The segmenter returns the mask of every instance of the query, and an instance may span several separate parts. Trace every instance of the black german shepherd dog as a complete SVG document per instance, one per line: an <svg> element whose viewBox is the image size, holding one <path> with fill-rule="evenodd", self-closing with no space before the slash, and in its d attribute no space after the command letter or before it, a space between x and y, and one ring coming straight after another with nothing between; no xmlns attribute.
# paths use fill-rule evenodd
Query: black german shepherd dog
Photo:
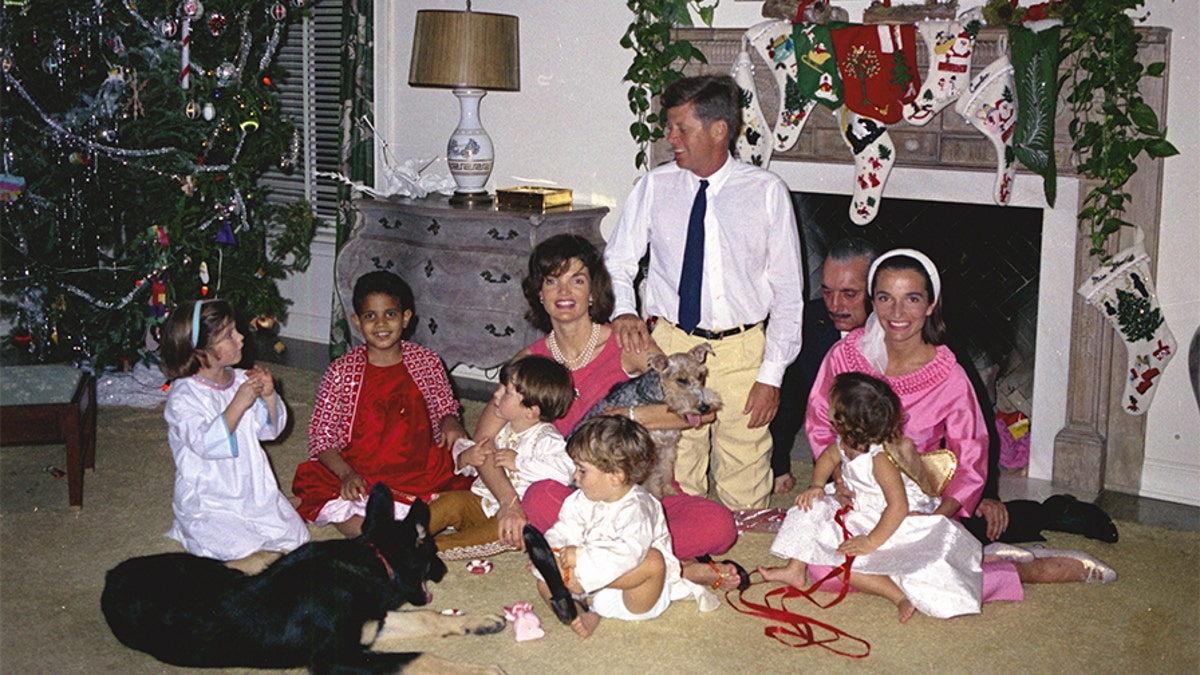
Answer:
<svg viewBox="0 0 1200 675"><path fill-rule="evenodd" d="M361 536L354 539L311 542L278 560L259 575L249 576L216 561L180 552L129 559L108 572L101 605L111 630L122 643L172 665L195 667L309 668L312 673L394 673L422 656L418 653L382 653L369 650L388 612L405 604L424 605L431 600L425 581L440 581L448 570L437 554L433 537L427 535L429 512L424 502L416 501L405 521L395 521L391 491L380 483L371 491Z"/></svg>

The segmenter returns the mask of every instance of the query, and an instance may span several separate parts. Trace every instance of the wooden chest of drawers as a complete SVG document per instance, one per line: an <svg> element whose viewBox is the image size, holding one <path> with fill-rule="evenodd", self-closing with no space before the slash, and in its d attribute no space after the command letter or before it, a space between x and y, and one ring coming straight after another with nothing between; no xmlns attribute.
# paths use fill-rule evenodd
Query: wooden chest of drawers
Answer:
<svg viewBox="0 0 1200 675"><path fill-rule="evenodd" d="M485 369L497 366L542 335L523 318L528 307L521 290L530 252L539 242L560 233L578 234L603 247L600 224L608 208L580 205L546 212L511 208L463 208L450 206L446 197L438 195L422 199L359 200L354 203L364 216L339 254L336 269L336 287L348 317L353 313L352 294L355 279L373 270L389 270L401 276L413 289L417 314L406 338L435 350L451 368L461 363ZM363 337L350 325L355 344L360 344Z"/></svg>

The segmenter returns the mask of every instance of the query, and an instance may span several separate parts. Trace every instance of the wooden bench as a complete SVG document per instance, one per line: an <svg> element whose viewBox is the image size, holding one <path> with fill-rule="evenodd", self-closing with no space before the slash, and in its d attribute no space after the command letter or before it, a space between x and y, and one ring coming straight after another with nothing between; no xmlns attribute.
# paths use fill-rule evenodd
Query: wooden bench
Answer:
<svg viewBox="0 0 1200 675"><path fill-rule="evenodd" d="M68 479L69 503L72 508L81 510L83 501L83 480L85 470L94 470L96 429L96 381L92 375L68 365L6 366L0 370L0 445L17 445L51 443L66 443L66 474Z"/></svg>

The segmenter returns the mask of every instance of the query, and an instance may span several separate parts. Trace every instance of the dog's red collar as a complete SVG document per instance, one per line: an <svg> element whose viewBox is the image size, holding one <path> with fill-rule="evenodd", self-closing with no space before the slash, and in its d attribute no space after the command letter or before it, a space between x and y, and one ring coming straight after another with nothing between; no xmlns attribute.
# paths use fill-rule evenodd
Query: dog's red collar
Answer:
<svg viewBox="0 0 1200 675"><path fill-rule="evenodd" d="M390 581L395 580L395 574L393 568L379 549L373 542L369 541L362 542L373 552L383 565Z"/></svg>

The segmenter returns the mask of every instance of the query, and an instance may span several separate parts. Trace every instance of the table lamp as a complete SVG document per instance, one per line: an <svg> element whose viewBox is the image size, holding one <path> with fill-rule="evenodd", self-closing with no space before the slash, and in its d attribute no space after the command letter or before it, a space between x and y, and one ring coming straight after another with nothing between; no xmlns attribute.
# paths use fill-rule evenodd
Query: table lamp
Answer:
<svg viewBox="0 0 1200 675"><path fill-rule="evenodd" d="M469 0L466 11L421 10L417 12L409 79L410 86L451 88L460 101L460 121L449 139L446 153L450 171L458 186L450 201L454 205L491 204L492 198L484 189L494 165L494 147L479 118L479 102L488 90L515 91L520 90L518 20L516 16L471 11Z"/></svg>

